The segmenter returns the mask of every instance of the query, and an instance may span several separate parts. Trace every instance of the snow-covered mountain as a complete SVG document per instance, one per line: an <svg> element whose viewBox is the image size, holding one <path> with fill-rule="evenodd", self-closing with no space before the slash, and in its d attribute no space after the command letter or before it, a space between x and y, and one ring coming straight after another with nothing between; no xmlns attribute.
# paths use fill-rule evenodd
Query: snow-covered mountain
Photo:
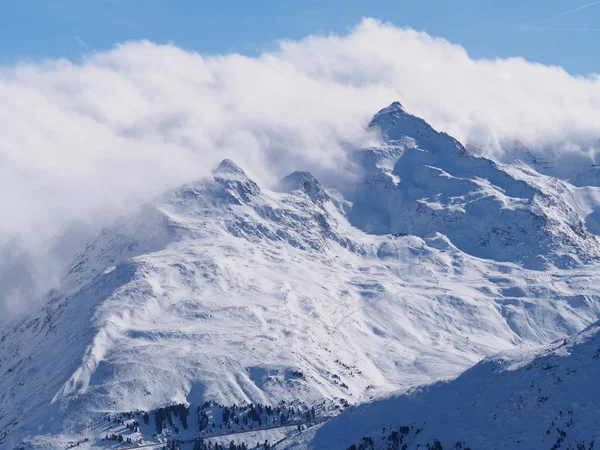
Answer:
<svg viewBox="0 0 600 450"><path fill-rule="evenodd" d="M579 188L520 166L501 167L489 160L475 157L450 136L439 133L395 103L376 114L370 126L382 138L381 146L353 151L351 161L363 177L356 187L343 195L320 184L309 172L294 172L270 190L254 182L233 161L223 160L210 177L173 189L101 233L74 260L60 287L49 293L41 310L0 336L0 447L9 449L21 447L62 448L78 442L80 446L107 446L111 441L100 441L106 435L153 442L164 440L166 433L195 437L210 408L230 408L258 417L247 405L293 405L294 412L279 413L278 425L316 406L316 417L329 417L350 404L442 379L453 378L485 357L515 347L532 348L578 332L600 318L600 288L594 283L600 246L586 225L600 204L596 188ZM192 417L190 427L159 425L159 435L140 419L148 412L159 421L164 410ZM206 419L216 428L250 426L243 422Z"/></svg>
<svg viewBox="0 0 600 450"><path fill-rule="evenodd" d="M354 449L375 450L418 449L560 449L585 450L597 448L599 436L597 415L600 411L600 391L596 386L600 371L600 325L597 323L575 336L560 340L535 351L518 349L485 359L451 382L443 382L416 389L404 395L392 397L351 409L314 431L310 431L283 447L291 449Z"/></svg>
<svg viewBox="0 0 600 450"><path fill-rule="evenodd" d="M586 229L584 221L567 199L568 187L560 181L520 167L501 167L490 160L472 155L460 143L450 136L436 131L424 121L406 112L400 103L396 102L375 115L370 126L379 130L385 142L397 151L393 154L399 155L391 169L384 164L366 177L353 198L353 208L349 216L352 223L365 231L378 234L401 233L427 237L436 232L444 234L459 248L469 254L498 261L516 261L532 268L542 269L549 263L566 268L598 257L600 253L597 238Z"/></svg>

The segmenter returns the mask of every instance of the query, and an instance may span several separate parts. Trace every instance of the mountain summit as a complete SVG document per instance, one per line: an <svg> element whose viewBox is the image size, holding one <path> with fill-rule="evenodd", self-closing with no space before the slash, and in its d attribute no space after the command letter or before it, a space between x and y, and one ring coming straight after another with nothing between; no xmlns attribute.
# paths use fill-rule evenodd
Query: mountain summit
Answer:
<svg viewBox="0 0 600 450"><path fill-rule="evenodd" d="M448 152L452 157L468 155L468 151L456 140L445 133L440 133L435 130L424 120L407 112L401 104L396 101L387 107L381 110L374 116L369 125L370 129L377 129L380 133L384 141L389 142L406 140L407 138L413 140L420 148L434 152Z"/></svg>
<svg viewBox="0 0 600 450"><path fill-rule="evenodd" d="M330 198L326 191L319 182L311 173L307 172L296 171L283 179L278 185L276 189L280 191L290 193L296 190L302 191L316 204L322 205L327 200Z"/></svg>
<svg viewBox="0 0 600 450"><path fill-rule="evenodd" d="M458 141L444 133L437 132L423 120L407 113L399 103L394 103L375 115L369 127L378 129L386 145L394 149L397 157L392 169L385 167L370 173L355 192L354 205L349 217L352 223L368 232L379 234L402 233L428 237L437 232L444 234L460 249L475 256L501 261L519 262L531 268L542 269L551 264L563 267L571 267L600 257L600 246L597 238L586 229L585 219L578 214L578 204L570 199L567 186L555 179L515 167L501 167L490 160L472 155Z"/></svg>

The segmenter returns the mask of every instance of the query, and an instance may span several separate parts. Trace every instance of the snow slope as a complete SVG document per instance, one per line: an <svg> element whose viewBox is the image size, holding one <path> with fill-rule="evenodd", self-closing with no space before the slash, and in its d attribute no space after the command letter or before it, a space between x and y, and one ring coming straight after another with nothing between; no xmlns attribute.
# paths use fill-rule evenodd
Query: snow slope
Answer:
<svg viewBox="0 0 600 450"><path fill-rule="evenodd" d="M347 411L315 431L310 431L282 448L307 449L346 449L355 444L355 448L392 450L403 448L409 450L420 448L453 449L588 449L597 448L599 436L597 418L600 408L600 391L596 381L600 375L600 325L596 324L572 337L560 340L535 351L521 349L509 351L482 361L453 381L439 383L413 390L409 393L360 406Z"/></svg>
<svg viewBox="0 0 600 450"><path fill-rule="evenodd" d="M88 446L107 445L99 441L105 430L99 425L108 413L155 409L174 403L189 404L192 411L209 399L229 406L246 402L269 404L299 401L331 411L345 403L356 404L390 392L456 376L482 358L508 348L537 346L579 331L600 318L600 290L594 280L598 272L596 238L585 228L584 212L597 207L593 194L582 207L578 188L518 167L501 168L488 160L471 156L460 144L394 104L377 114L372 122L386 140L380 147L356 150L354 160L363 169L364 179L347 197L323 187L310 173L294 172L271 190L261 187L231 161L224 160L211 176L173 190L101 233L74 261L60 288L48 294L42 310L0 336L0 447L15 448L23 442L34 447L54 448L85 439Z"/></svg>

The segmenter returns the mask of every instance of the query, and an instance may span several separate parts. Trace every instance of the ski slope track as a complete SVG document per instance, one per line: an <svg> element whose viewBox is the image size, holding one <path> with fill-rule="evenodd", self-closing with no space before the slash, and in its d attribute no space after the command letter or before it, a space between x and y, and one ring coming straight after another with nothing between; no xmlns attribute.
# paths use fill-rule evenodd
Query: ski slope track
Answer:
<svg viewBox="0 0 600 450"><path fill-rule="evenodd" d="M172 190L105 230L74 259L59 288L48 293L40 310L1 333L0 343L0 448L66 448L69 442L81 442L80 448L119 446L104 440L106 415L184 404L194 411L208 400L224 405L299 403L317 407L322 417L377 398L425 384L452 379L484 358L509 349L533 349L581 331L600 318L600 287L594 281L599 272L600 245L593 228L600 210L600 187L578 185L543 175L527 164L502 166L468 152L459 142L405 111L397 102L377 113L369 126L381 144L350 152L350 166L361 174L359 182L343 193L323 186L308 172L294 172L271 189L260 186L232 161L224 160L209 177ZM493 372L498 360L485 360L452 383ZM331 443L328 423L312 434ZM326 448L309 440L308 433L293 445ZM162 438L145 432L135 437L149 444ZM330 423L337 423L363 410L352 410ZM411 421L426 420L426 407ZM344 436L349 446L362 436ZM430 392L446 392L444 383ZM506 386L515 380L506 374Z"/></svg>

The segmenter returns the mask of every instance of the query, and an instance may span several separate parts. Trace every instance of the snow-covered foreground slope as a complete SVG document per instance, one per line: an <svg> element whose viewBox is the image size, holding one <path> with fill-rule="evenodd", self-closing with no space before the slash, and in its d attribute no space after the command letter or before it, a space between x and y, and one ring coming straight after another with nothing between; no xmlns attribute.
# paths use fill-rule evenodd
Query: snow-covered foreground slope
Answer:
<svg viewBox="0 0 600 450"><path fill-rule="evenodd" d="M597 207L593 194L584 198L581 189L518 167L500 168L490 161L470 156L459 143L394 105L379 112L373 122L386 141L380 147L356 151L354 161L362 167L364 180L344 199L340 193L325 189L309 173L297 172L285 178L273 191L259 186L231 161L224 160L211 177L175 189L103 232L75 259L60 288L50 293L41 311L0 336L0 448L17 448L21 443L57 449L77 440L88 446L105 446L106 415L138 410L149 411L176 403L189 405L193 419L187 437L198 431L195 411L208 399L227 406L249 403L318 406L320 416L333 414L341 405L361 403L373 397L441 379L451 379L484 357L509 348L537 346L579 331L600 317L600 290L594 281L599 269L594 260L598 252L597 238L586 230L584 216ZM160 439L147 427L130 435L145 441Z"/></svg>
<svg viewBox="0 0 600 450"><path fill-rule="evenodd" d="M556 342L535 351L513 350L484 360L451 382L442 382L414 390L406 394L352 408L315 431L310 431L280 448L299 449L368 449L385 450L426 448L435 449L563 449L584 450L597 448L600 436L597 417L600 410L600 392L597 381L600 374L600 325L596 324L579 334Z"/></svg>

